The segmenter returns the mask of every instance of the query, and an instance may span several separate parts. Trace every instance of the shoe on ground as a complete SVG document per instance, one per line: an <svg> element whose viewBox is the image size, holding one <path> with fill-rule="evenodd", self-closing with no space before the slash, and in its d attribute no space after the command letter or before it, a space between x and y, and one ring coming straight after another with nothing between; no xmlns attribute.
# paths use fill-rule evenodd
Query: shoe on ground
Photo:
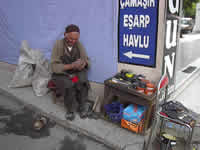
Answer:
<svg viewBox="0 0 200 150"><path fill-rule="evenodd" d="M65 118L68 120L73 121L75 118L75 113L73 112L68 112L65 114Z"/></svg>

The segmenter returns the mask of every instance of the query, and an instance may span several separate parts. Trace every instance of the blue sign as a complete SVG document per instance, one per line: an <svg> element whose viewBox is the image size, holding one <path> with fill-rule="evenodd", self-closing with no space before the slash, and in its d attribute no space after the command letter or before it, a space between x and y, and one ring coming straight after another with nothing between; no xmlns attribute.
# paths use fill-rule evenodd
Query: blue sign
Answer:
<svg viewBox="0 0 200 150"><path fill-rule="evenodd" d="M140 65L152 67L155 67L156 63L157 36L158 20L158 0L119 0L119 14L118 41L119 45L118 50L118 59L120 63L124 63Z"/></svg>

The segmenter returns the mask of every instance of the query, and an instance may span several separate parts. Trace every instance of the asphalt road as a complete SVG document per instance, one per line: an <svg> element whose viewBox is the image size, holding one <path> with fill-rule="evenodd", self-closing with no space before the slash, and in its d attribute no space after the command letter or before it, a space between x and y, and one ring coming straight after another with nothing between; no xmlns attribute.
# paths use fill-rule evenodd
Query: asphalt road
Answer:
<svg viewBox="0 0 200 150"><path fill-rule="evenodd" d="M179 42L179 46L177 50L176 70L178 71L185 67L189 64L191 63L198 58L200 58L200 52L199 48L200 46L200 32L199 34L195 34L189 33L183 35L183 38L180 38Z"/></svg>
<svg viewBox="0 0 200 150"><path fill-rule="evenodd" d="M95 141L77 133L65 129L57 125L53 121L49 120L48 124L39 132L34 130L32 126L35 119L42 114L32 111L26 107L21 105L17 103L15 99L4 95L0 95L0 149L3 150L109 150L109 148Z"/></svg>

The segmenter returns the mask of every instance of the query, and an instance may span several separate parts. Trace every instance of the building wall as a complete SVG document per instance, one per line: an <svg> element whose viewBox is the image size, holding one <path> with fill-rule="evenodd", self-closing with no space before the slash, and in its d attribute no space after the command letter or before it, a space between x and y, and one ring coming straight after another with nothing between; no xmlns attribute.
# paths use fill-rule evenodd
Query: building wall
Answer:
<svg viewBox="0 0 200 150"><path fill-rule="evenodd" d="M18 1L9 0L5 1L1 1L0 10L0 61L4 61L13 64L17 64L20 51L21 40L27 40L31 48L39 49L44 53L47 58L50 58L52 48L55 40L62 38L65 26L72 23L80 25L81 35L80 41L83 43L90 58L92 66L89 72L89 78L92 88L91 93L103 97L104 88L103 83L104 80L113 75L122 69L129 69L136 73L143 74L151 80L156 81L158 80L161 74L162 61L163 55L164 34L163 30L165 29L164 12L165 1L160 0L159 13L158 40L157 45L158 43L157 53L156 68L152 68L118 63L117 57L118 47L117 39L118 17L118 0L76 0L70 1L62 0L58 1L54 0L40 0L28 1L24 0Z"/></svg>
<svg viewBox="0 0 200 150"><path fill-rule="evenodd" d="M113 0L75 0L71 1L63 0L40 0L28 1L24 0L18 1L8 0L6 1L1 1L0 10L0 61L7 62L13 64L17 64L20 51L21 41L23 40L27 40L31 48L40 49L44 53L47 58L50 58L53 45L56 39L63 38L64 28L69 24L75 24L79 25L81 32L80 40L84 45L91 60L91 69L89 72L89 80L94 82L101 83L111 75L117 72L117 61L116 52L113 47L113 34L114 30L113 25Z"/></svg>
<svg viewBox="0 0 200 150"><path fill-rule="evenodd" d="M137 74L143 74L147 77L146 78L157 83L159 80L161 76L162 72L163 54L164 47L165 31L165 1L161 0L160 2L159 0L159 19L158 26L157 51L156 68L154 68L139 66L126 64L118 63L118 71L122 70L123 69L127 69L132 71ZM114 14L113 18L114 24L113 22L114 34L114 46L113 46L116 53L118 50L118 27L118 7L119 9L118 3L116 0L113 4L113 10ZM100 96L101 100L103 97L104 92L104 88L103 84L98 84L91 82L92 88L92 90L91 91L96 95Z"/></svg>

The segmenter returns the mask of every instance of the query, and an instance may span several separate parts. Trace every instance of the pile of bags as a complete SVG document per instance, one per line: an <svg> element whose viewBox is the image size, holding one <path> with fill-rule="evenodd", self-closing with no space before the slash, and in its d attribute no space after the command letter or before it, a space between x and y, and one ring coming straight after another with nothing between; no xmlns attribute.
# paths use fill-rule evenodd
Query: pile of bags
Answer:
<svg viewBox="0 0 200 150"><path fill-rule="evenodd" d="M9 88L16 88L23 87L32 86L35 94L37 96L41 96L45 95L48 91L47 85L49 80L51 79L51 73L50 64L47 59L45 59L43 54L42 54L40 50L34 50L30 48L29 47L27 41L22 41L22 45L20 51L20 55L18 65L15 72L12 80L10 84L9 83Z"/></svg>

